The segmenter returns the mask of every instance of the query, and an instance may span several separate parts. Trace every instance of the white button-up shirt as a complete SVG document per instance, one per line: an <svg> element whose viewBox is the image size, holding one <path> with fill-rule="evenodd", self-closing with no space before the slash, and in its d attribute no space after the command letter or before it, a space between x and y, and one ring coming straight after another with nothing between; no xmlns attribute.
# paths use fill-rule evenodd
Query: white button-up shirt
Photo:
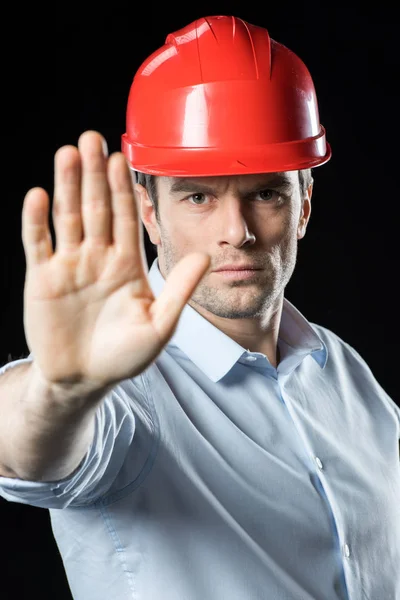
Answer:
<svg viewBox="0 0 400 600"><path fill-rule="evenodd" d="M380 386L358 353L331 331L309 322L285 299L279 335L280 362L276 370L263 354L246 350L187 305L169 344L140 376L118 383L98 407L94 440L79 468L65 480L47 483L0 477L0 493L4 499L49 509L54 533L74 600L398 600L400 596L400 478L399 450L400 410ZM159 295L165 283L155 259L148 275L155 296ZM22 360L4 366L11 368Z"/></svg>

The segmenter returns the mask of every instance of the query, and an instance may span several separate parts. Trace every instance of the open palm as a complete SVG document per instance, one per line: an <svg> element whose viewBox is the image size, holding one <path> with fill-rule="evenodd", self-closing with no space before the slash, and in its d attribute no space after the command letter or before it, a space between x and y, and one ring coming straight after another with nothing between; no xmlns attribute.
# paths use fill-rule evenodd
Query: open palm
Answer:
<svg viewBox="0 0 400 600"><path fill-rule="evenodd" d="M201 253L193 253L183 258L171 272L161 295L155 300L147 278L147 265L138 212L128 165L123 154L118 152L107 158L104 151L105 143L99 132L87 131L80 138L78 147L66 146L56 152L53 210L53 219L56 241L54 250L49 227L49 196L43 188L32 188L25 197L22 218L22 236L27 265L24 293L24 324L27 343L44 377L53 383L89 382L100 387L134 376L143 371L157 356L173 334L182 311L210 264L209 255Z"/></svg>

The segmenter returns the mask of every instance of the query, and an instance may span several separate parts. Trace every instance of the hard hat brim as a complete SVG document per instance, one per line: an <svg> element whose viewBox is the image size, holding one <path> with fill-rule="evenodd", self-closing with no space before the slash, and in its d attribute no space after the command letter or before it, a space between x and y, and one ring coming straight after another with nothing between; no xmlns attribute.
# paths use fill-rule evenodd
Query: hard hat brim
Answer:
<svg viewBox="0 0 400 600"><path fill-rule="evenodd" d="M144 173L162 176L184 177L221 176L276 172L299 170L316 167L326 163L331 157L331 147L326 141L324 128L322 126L319 135L304 140L274 144L269 144L248 148L244 147L227 149L221 148L200 147L190 148L186 147L172 148L151 147L138 144L129 140L125 133L122 137L122 150L133 169Z"/></svg>

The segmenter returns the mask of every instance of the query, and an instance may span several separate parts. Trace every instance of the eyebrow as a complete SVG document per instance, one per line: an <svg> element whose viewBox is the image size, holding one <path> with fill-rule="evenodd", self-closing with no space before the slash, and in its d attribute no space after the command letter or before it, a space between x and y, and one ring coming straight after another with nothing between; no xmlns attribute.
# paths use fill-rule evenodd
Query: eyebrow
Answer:
<svg viewBox="0 0 400 600"><path fill-rule="evenodd" d="M241 192L243 196L247 196L263 190L271 188L278 189L285 193L293 193L293 184L290 178L283 173L275 173L267 180L257 182L251 187L246 189ZM216 195L218 192L218 187L214 187L192 179L191 178L179 177L174 180L170 187L169 191L171 195L176 195L180 193L203 193Z"/></svg>

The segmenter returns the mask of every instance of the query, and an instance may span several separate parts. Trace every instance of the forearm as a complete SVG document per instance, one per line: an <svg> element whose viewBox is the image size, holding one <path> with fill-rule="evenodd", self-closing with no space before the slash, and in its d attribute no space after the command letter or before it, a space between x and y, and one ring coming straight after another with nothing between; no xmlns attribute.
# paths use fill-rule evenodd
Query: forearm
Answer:
<svg viewBox="0 0 400 600"><path fill-rule="evenodd" d="M35 481L54 481L67 477L77 468L84 457L93 439L95 414L97 408L109 389L88 389L87 385L74 383L68 386L50 386L40 375L33 361L28 365L18 365L0 376L0 410L2 417L0 421L0 464L4 475Z"/></svg>

